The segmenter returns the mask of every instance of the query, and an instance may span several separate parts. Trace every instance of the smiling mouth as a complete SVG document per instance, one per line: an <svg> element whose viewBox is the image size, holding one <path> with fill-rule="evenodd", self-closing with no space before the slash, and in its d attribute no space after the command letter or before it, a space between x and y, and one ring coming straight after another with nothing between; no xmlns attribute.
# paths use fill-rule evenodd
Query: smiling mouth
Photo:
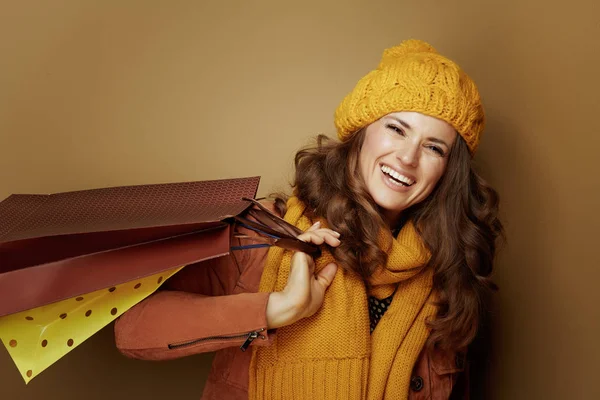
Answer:
<svg viewBox="0 0 600 400"><path fill-rule="evenodd" d="M408 187L412 185L417 182L403 175L391 168L385 165L381 165L381 171L389 177L390 177L391 182L399 186Z"/></svg>

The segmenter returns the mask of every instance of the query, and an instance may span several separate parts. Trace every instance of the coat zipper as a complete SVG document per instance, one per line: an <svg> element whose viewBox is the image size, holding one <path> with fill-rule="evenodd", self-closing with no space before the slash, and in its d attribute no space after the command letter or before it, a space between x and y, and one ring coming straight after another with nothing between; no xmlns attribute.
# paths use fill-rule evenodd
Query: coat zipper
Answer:
<svg viewBox="0 0 600 400"><path fill-rule="evenodd" d="M241 351L246 351L247 349L254 340L258 338L264 339L266 336L258 334L266 329L262 328L256 331L252 331L244 334L227 336L215 336L197 339L186 342L174 344L169 344L168 347L170 349L174 349L191 346L207 341L213 340L217 340L238 339L246 338L245 342L240 346Z"/></svg>

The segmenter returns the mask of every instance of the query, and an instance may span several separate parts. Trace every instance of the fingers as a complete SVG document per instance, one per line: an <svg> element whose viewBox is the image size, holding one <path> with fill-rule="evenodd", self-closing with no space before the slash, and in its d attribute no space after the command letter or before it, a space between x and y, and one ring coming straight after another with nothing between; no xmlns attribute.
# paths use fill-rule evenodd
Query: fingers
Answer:
<svg viewBox="0 0 600 400"><path fill-rule="evenodd" d="M337 265L334 263L327 264L324 268L315 275L314 272L314 263L311 257L302 252L296 252L292 258L291 270L285 287L279 295L284 299L280 303L271 305L271 300L268 304L267 309L268 324L273 327L286 325L314 314L322 305L325 292L332 282L338 269ZM281 312L282 306L287 312ZM283 320L283 323L278 320Z"/></svg>
<svg viewBox="0 0 600 400"><path fill-rule="evenodd" d="M299 239L306 242L313 243L319 245L326 243L333 247L337 247L341 243L339 239L340 235L339 233L330 229L324 228L319 228L320 224L318 222L312 226L307 231L297 237Z"/></svg>
<svg viewBox="0 0 600 400"><path fill-rule="evenodd" d="M321 222L319 221L315 222L307 231L314 231L320 228L321 224Z"/></svg>
<svg viewBox="0 0 600 400"><path fill-rule="evenodd" d="M308 285L311 277L314 273L314 262L312 258L305 253L300 252L296 252L292 257L290 268L290 274L288 279L288 283L292 285Z"/></svg>
<svg viewBox="0 0 600 400"><path fill-rule="evenodd" d="M334 278L338 268L335 263L331 263L327 265L317 274L316 279L323 287L324 290L331 284Z"/></svg>

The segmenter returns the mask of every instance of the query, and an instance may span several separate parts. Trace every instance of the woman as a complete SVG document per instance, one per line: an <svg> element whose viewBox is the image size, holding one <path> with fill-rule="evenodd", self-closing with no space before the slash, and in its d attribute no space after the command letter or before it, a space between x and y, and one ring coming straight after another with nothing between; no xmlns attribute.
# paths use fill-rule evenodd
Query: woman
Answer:
<svg viewBox="0 0 600 400"><path fill-rule="evenodd" d="M117 347L127 356L146 359L165 359L218 350L202 399L354 399L449 398L464 367L464 353L478 330L483 296L493 285L490 280L496 239L503 231L497 216L498 195L470 167L485 122L477 87L459 67L423 41L410 40L385 51L378 68L362 78L334 113L339 142L320 137L314 147L297 152L294 197L266 204L285 216L285 220L304 231L300 239L321 245L322 255L313 261L308 255L279 248L243 250L227 257L187 267L165 284L168 291L160 291L127 312L115 323ZM250 236L253 232L239 228L240 232Z"/></svg>

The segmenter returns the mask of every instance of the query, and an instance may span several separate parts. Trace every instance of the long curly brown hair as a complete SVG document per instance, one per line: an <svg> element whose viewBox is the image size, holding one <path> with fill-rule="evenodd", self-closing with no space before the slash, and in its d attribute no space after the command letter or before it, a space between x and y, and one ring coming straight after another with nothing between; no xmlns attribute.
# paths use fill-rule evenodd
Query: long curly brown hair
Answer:
<svg viewBox="0 0 600 400"><path fill-rule="evenodd" d="M498 194L473 170L468 147L459 135L450 153L446 171L433 192L426 200L404 211L402 217L404 222L412 220L432 256L427 266L434 269L433 285L438 297L438 311L434 320L428 322L431 332L428 345L451 351L463 351L473 340L479 327L484 301L491 289L497 288L490 279L498 236L503 236L503 227L498 218ZM381 215L380 210L366 189L359 170L359 155L365 136L364 128L342 143L322 135L318 136L314 145L299 151L295 157L294 194L307 205L308 216L325 218L329 226L340 233L343 239L339 247L330 250L340 266L358 273L366 280L378 265L385 265L388 255L378 247L378 234L382 228L388 228ZM281 213L285 213L285 197L276 195L276 205Z"/></svg>

